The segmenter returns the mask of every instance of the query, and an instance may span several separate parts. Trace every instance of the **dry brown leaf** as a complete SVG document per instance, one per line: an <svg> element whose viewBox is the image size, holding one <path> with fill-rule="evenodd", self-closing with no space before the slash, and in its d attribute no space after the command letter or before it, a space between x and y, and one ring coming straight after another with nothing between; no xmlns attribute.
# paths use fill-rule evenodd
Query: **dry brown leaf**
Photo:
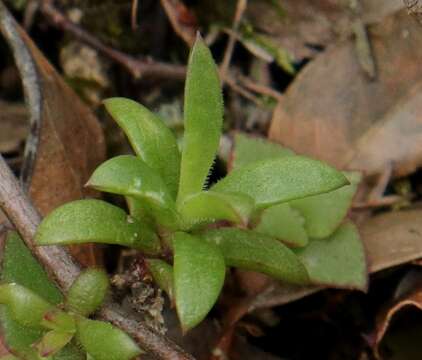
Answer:
<svg viewBox="0 0 422 360"><path fill-rule="evenodd" d="M175 32L190 46L192 46L195 40L196 34L198 27L196 18L194 14L187 7L182 1L178 0L161 0L161 3L168 17Z"/></svg>
<svg viewBox="0 0 422 360"><path fill-rule="evenodd" d="M397 301L391 306L386 307L378 316L374 342L374 349L377 359L382 359L381 352L381 347L383 342L386 338L387 333L393 322L393 318L397 318L400 313L406 308L416 308L416 310L422 310L422 288L419 288L409 295L402 298ZM419 360L422 349L419 339L420 339L420 331L421 327L419 327L418 338L409 340L405 350L402 346L398 346L398 349L395 349L398 354L394 354L391 358L397 359L414 360ZM410 336L405 330L399 338L393 339L389 339L389 342L394 344L394 342L403 341L401 338ZM409 348L411 347L410 351L413 353L417 351L419 355L409 355ZM410 329L405 329L409 331Z"/></svg>
<svg viewBox="0 0 422 360"><path fill-rule="evenodd" d="M422 60L422 32L418 23L404 11L403 11L370 28L370 37L378 73L376 81L370 81L360 68L355 51L354 42L350 40L337 44L308 65L298 76L275 111L269 136L273 140L280 142L298 153L305 154L324 160L339 168L361 170L370 175L379 173L392 164L395 176L403 176L409 174L422 164L422 118L416 114L422 113L422 68L420 64Z"/></svg>
<svg viewBox="0 0 422 360"><path fill-rule="evenodd" d="M25 140L28 132L27 110L23 104L0 101L0 153L13 153L18 152Z"/></svg>
<svg viewBox="0 0 422 360"><path fill-rule="evenodd" d="M24 164L22 170L22 182L29 190L30 195L38 210L44 215L63 203L95 194L85 189L84 185L94 169L105 157L105 147L103 134L99 123L90 110L67 85L42 54L24 31L12 18L5 8L0 3L0 30L11 48L22 79L30 120L30 133L26 144ZM88 245L81 247L73 247L72 253L85 265L97 265L101 255L98 249Z"/></svg>
<svg viewBox="0 0 422 360"><path fill-rule="evenodd" d="M314 1L302 0L285 0L277 2L283 10L283 17L270 1L251 1L248 8L247 17L257 30L268 35L274 44L288 51L296 61L315 56L320 48L328 46L339 39L351 34L355 15L351 6L354 2L350 0L318 0ZM401 0L361 0L361 14L363 22L367 24L377 22L405 6Z"/></svg>

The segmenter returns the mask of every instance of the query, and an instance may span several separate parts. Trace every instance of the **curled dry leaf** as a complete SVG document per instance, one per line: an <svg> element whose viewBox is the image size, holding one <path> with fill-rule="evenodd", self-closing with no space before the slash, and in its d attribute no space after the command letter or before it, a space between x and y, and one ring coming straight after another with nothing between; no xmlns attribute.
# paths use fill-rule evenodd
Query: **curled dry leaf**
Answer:
<svg viewBox="0 0 422 360"><path fill-rule="evenodd" d="M361 70L352 39L340 43L323 53L300 73L275 111L269 136L300 154L305 154L325 161L341 169L351 169L363 171L368 175L381 173L385 168L392 165L395 176L404 176L412 172L422 164L422 118L415 115L422 111L422 69L420 65L422 58L422 33L419 25L403 11L385 19L382 23L371 26L369 33L378 75L376 81L370 81Z"/></svg>
<svg viewBox="0 0 422 360"><path fill-rule="evenodd" d="M386 307L384 311L380 313L377 319L377 324L375 334L374 351L377 359L383 359L381 352L382 352L383 343L388 341L390 350L393 352L392 358L397 359L409 359L407 360L419 359L421 348L420 343L417 339L420 339L420 327L418 327L417 334L419 334L415 339L413 336L414 330L412 325L408 324L406 327L406 331L401 334L398 330L395 335L391 336L389 330L395 319L406 308L415 308L418 310L422 310L422 288L420 288L395 302L392 306ZM410 338L407 342L403 342L406 337ZM419 354L419 355L416 355L416 350Z"/></svg>
<svg viewBox="0 0 422 360"><path fill-rule="evenodd" d="M96 118L90 110L67 85L42 54L24 31L11 17L4 5L0 2L0 30L11 48L22 79L26 101L29 113L30 131L26 146L24 163L21 171L23 184L28 188L31 197L39 211L44 215L63 203L96 194L83 187L94 169L105 157L105 146L102 130ZM101 255L98 250L86 245L82 247L74 247L72 251L79 261L87 265L94 265L99 263Z"/></svg>
<svg viewBox="0 0 422 360"><path fill-rule="evenodd" d="M197 22L195 15L191 12L183 2L179 0L161 0L161 3L168 17L175 32L190 46L192 46L195 40L196 33L198 29Z"/></svg>

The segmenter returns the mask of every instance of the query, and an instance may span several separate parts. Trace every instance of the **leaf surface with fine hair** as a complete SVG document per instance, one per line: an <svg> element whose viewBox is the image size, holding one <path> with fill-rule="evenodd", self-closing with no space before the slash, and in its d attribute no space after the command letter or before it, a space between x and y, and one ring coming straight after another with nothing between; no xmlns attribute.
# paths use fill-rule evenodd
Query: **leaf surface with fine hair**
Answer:
<svg viewBox="0 0 422 360"><path fill-rule="evenodd" d="M210 51L200 37L198 37L190 53L185 89L184 118L184 125L185 129L181 162L181 167L178 202L182 201L189 195L202 191L218 148L222 128L223 116L223 100L218 72Z"/></svg>
<svg viewBox="0 0 422 360"><path fill-rule="evenodd" d="M124 98L111 98L104 101L104 104L107 110L114 119L125 132L136 154L144 160L148 165L159 173L170 190L173 196L176 196L178 185L180 169L180 154L175 136L159 117L140 104L132 100Z"/></svg>

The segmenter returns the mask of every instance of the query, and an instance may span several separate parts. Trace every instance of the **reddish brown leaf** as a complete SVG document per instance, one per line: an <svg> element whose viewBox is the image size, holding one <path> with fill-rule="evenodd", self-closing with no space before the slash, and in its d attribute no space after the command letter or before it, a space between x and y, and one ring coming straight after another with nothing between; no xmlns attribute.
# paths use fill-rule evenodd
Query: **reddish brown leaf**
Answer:
<svg viewBox="0 0 422 360"><path fill-rule="evenodd" d="M95 194L83 188L94 168L105 158L105 146L102 130L97 120L90 110L66 84L34 44L28 36L10 16L2 6L0 12L0 30L11 48L22 79L30 120L30 133L26 145L24 165L21 172L23 184L28 187L31 197L39 211L44 215L58 206L66 202ZM79 261L86 265L96 265L102 255L90 245L82 247L74 247L72 251Z"/></svg>
<svg viewBox="0 0 422 360"><path fill-rule="evenodd" d="M420 288L410 294L400 299L392 305L387 307L378 316L374 342L374 349L377 359L382 359L381 352L382 343L387 340L396 348L395 350L394 359L398 359L415 360L420 358L420 353L422 351L422 347L419 340L421 327L420 326L417 334L419 334L416 338L411 339L412 333L411 329L405 329L406 331L401 330L402 334L400 336L400 332L394 336L386 337L394 318L394 320L399 317L399 313L402 313L404 309L413 307L417 310L422 310L422 289ZM407 337L410 339L405 346L402 339ZM394 345L394 343L398 343L399 345ZM418 355L414 355L415 351Z"/></svg>
<svg viewBox="0 0 422 360"><path fill-rule="evenodd" d="M168 17L175 32L190 46L192 46L195 40L197 29L198 31L197 21L195 16L186 6L182 1L178 0L161 0L161 3Z"/></svg>
<svg viewBox="0 0 422 360"><path fill-rule="evenodd" d="M339 168L361 170L370 175L379 173L392 164L395 176L403 176L409 174L422 164L422 118L416 115L422 111L422 68L420 64L422 60L422 32L418 24L404 10L378 24L370 27L370 38L378 73L376 81L370 81L362 71L359 64L353 39L340 43L323 53L307 66L298 76L275 111L269 135L271 139L278 141L297 152L319 158Z"/></svg>

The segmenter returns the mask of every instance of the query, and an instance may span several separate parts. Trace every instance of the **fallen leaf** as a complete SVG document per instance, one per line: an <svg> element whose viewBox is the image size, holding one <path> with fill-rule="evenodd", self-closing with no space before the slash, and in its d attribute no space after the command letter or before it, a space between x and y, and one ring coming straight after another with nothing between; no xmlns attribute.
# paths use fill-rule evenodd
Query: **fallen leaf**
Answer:
<svg viewBox="0 0 422 360"><path fill-rule="evenodd" d="M404 309L414 308L417 310L422 310L422 289L420 287L409 295L402 298L397 301L391 306L386 307L384 311L379 314L375 334L374 351L377 359L412 360L419 360L422 348L419 340L422 328L422 324L418 321L412 322L407 319L401 327L397 328L397 323L400 317L399 314L404 315ZM383 348L387 348L390 356L386 357L382 356ZM414 319L418 320L418 317L411 315Z"/></svg>
<svg viewBox="0 0 422 360"><path fill-rule="evenodd" d="M4 154L11 153L16 153L24 142L28 132L27 112L23 104L17 103L12 103L0 101L0 149L0 153Z"/></svg>
<svg viewBox="0 0 422 360"><path fill-rule="evenodd" d="M30 132L26 145L24 162L21 173L21 179L25 187L29 189L30 196L38 210L44 215L63 203L87 196L95 196L94 192L83 187L94 169L105 157L105 146L102 130L98 121L90 110L66 84L20 26L16 23L2 3L0 3L0 30L11 48L18 68L21 75L30 119ZM72 247L72 252L80 262L86 265L94 265L99 263L101 256L100 250L89 245L81 247Z"/></svg>
<svg viewBox="0 0 422 360"><path fill-rule="evenodd" d="M370 39L378 74L376 81L370 81L361 70L352 39L339 43L322 54L301 71L275 110L269 137L300 154L305 154L327 162L338 168L364 171L368 175L379 174L387 167L393 165L394 176L404 176L412 172L422 164L422 118L415 115L422 111L422 84L418 79L422 78L422 69L420 65L422 58L422 33L419 26L406 12L402 11L369 28Z"/></svg>
<svg viewBox="0 0 422 360"><path fill-rule="evenodd" d="M295 61L299 61L305 58L314 57L323 48L351 34L355 15L351 9L349 0L319 0L310 2L306 0L285 0L276 2L272 1L250 1L246 16L257 31L265 34L277 46L288 51ZM366 24L377 22L405 6L401 0L361 0L361 7L362 20Z"/></svg>
<svg viewBox="0 0 422 360"><path fill-rule="evenodd" d="M195 40L197 29L198 31L197 21L195 15L191 11L182 1L178 0L161 0L162 7L163 7L168 17L175 32L190 46L192 46Z"/></svg>

